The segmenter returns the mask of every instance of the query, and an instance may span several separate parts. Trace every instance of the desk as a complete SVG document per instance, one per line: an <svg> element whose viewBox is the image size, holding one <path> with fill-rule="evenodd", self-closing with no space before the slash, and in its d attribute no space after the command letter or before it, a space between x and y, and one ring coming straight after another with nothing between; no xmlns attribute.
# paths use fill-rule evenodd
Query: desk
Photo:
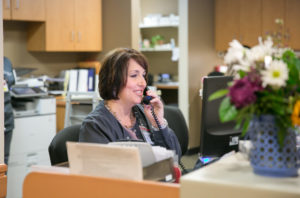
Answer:
<svg viewBox="0 0 300 198"><path fill-rule="evenodd" d="M36 172L30 172L27 176L24 182L23 189L23 198L80 198L84 197L93 198L121 198L169 198L179 198L179 184L174 184L157 182L147 181L136 181L116 179L106 178L75 175L66 173Z"/></svg>
<svg viewBox="0 0 300 198"><path fill-rule="evenodd" d="M237 153L198 170L186 175L182 177L180 183L181 183L180 196L182 198L191 198L208 197L212 198L216 197L240 198L265 198L269 197L276 198L289 198L300 197L300 177L292 178L275 178L259 176L253 173L249 162L239 153Z"/></svg>

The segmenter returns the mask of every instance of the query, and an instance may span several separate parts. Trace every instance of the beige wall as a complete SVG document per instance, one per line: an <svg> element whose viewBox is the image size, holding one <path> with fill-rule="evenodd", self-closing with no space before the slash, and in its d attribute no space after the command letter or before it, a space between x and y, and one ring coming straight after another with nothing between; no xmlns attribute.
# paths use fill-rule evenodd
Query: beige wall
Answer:
<svg viewBox="0 0 300 198"><path fill-rule="evenodd" d="M102 14L103 20L103 54L117 47L131 47L131 0L104 0L103 3L103 16ZM97 57L103 57L101 55Z"/></svg>
<svg viewBox="0 0 300 198"><path fill-rule="evenodd" d="M188 9L189 15L188 21L189 31L188 35L189 71L189 129L190 133L189 144L189 148L193 148L199 146L200 142L201 111L201 99L199 95L199 91L202 77L207 75L213 68L214 66L222 63L222 59L218 58L217 53L214 48L214 1L210 0L189 0L189 5Z"/></svg>
<svg viewBox="0 0 300 198"><path fill-rule="evenodd" d="M88 58L93 60L97 60L101 61L107 52L116 48L121 47L131 47L134 42L132 42L131 27L132 29L131 16L131 0L102 0L102 13L103 43L103 49L101 53L90 53Z"/></svg>
<svg viewBox="0 0 300 198"><path fill-rule="evenodd" d="M140 0L141 2L141 15L142 19L148 14L157 14L168 15L171 13L178 15L178 0Z"/></svg>

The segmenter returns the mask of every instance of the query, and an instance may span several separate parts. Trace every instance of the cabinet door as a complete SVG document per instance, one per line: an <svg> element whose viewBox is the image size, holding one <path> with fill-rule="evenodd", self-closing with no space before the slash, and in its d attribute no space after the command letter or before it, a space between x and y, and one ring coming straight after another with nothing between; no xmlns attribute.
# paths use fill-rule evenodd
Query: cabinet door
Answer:
<svg viewBox="0 0 300 198"><path fill-rule="evenodd" d="M240 40L243 45L252 46L257 45L258 43L258 37L262 35L261 32L261 0L250 0L252 1L246 0L241 0L240 3L240 23L239 21L240 27Z"/></svg>
<svg viewBox="0 0 300 198"><path fill-rule="evenodd" d="M75 45L75 51L102 51L102 32L101 15L102 17L101 10L102 12L101 5L101 0L75 0L75 30L76 34Z"/></svg>
<svg viewBox="0 0 300 198"><path fill-rule="evenodd" d="M3 4L2 7L3 5L3 18L4 20L8 20L11 19L11 0L2 0Z"/></svg>
<svg viewBox="0 0 300 198"><path fill-rule="evenodd" d="M263 0L262 3L262 35L264 36L273 32L278 31L279 31L278 26L275 22L275 19L282 19L285 23L285 0Z"/></svg>
<svg viewBox="0 0 300 198"><path fill-rule="evenodd" d="M74 0L48 0L46 5L47 9L46 30L46 51L73 51L74 49L75 34L74 27Z"/></svg>
<svg viewBox="0 0 300 198"><path fill-rule="evenodd" d="M11 0L12 6L12 20L21 20L40 21L45 21L45 0Z"/></svg>
<svg viewBox="0 0 300 198"><path fill-rule="evenodd" d="M298 0L286 0L286 24L287 30L289 33L290 38L289 41L289 45L292 49L296 50L300 50L300 36L299 38L300 32L300 19L299 21L300 15L300 10L299 12L300 5L300 1Z"/></svg>
<svg viewBox="0 0 300 198"><path fill-rule="evenodd" d="M226 51L229 46L229 42L230 42L234 39L239 39L239 12L240 0L216 0L215 3L215 44L216 50L221 51Z"/></svg>

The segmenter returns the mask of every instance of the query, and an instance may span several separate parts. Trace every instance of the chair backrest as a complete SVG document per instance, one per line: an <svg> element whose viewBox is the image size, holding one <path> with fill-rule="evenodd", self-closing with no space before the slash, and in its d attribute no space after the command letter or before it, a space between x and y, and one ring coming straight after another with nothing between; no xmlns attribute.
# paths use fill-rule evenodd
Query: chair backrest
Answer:
<svg viewBox="0 0 300 198"><path fill-rule="evenodd" d="M67 141L79 142L79 133L81 125L79 124L77 125L75 125L67 127L62 130L55 135L48 148L51 164L52 165L59 164L57 163L67 162L68 160L66 144Z"/></svg>
<svg viewBox="0 0 300 198"><path fill-rule="evenodd" d="M178 107L169 105L165 105L164 108L164 114L165 118L168 122L169 127L172 129L177 137L181 147L182 154L183 156L186 152L188 148L188 143L189 139L188 132L188 128L184 117L182 113Z"/></svg>

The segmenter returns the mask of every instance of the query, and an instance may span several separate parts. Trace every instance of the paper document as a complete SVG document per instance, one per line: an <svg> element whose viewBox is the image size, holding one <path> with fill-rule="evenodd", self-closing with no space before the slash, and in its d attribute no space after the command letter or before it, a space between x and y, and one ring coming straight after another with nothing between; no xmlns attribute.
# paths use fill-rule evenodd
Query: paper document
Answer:
<svg viewBox="0 0 300 198"><path fill-rule="evenodd" d="M139 150L140 157L142 161L143 169L143 177L145 180L162 181L172 181L175 177L175 175L173 165L173 160L175 156L175 152L159 146L152 146L148 143L144 142L127 142L121 141L123 142L112 142L108 144L111 145L118 145L126 147L137 147Z"/></svg>
<svg viewBox="0 0 300 198"><path fill-rule="evenodd" d="M109 143L109 145L113 145L137 147L139 150L140 155L142 162L143 167L145 167L160 161L165 160L163 159L173 158L175 154L174 152L166 149L166 148L158 146L152 146L148 143L144 142L127 142L121 141L123 142L113 142Z"/></svg>
<svg viewBox="0 0 300 198"><path fill-rule="evenodd" d="M94 143L83 143L67 142L67 149L70 169L70 173L75 174L82 174L92 176L108 177L115 178L137 180L143 180L143 176L142 165L138 149L135 147L128 147L125 149L124 147L115 145L100 144Z"/></svg>

